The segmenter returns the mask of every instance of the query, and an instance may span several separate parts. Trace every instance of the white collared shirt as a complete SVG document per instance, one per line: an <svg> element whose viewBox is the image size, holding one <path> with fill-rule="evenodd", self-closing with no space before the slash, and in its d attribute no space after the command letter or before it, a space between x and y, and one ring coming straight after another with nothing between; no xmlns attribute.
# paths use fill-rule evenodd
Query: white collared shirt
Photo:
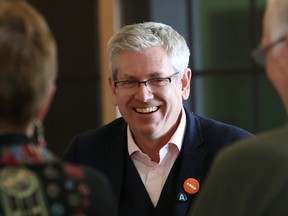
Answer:
<svg viewBox="0 0 288 216"><path fill-rule="evenodd" d="M153 162L149 156L141 151L139 147L136 144L132 136L129 126L127 127L128 147L128 151L135 166L149 195L154 207L156 207L158 201L162 190L167 178L174 163L181 150L185 132L186 126L186 117L185 112L183 107L182 109L182 113L179 125L175 132L167 144L162 147L159 152L160 159L159 163Z"/></svg>

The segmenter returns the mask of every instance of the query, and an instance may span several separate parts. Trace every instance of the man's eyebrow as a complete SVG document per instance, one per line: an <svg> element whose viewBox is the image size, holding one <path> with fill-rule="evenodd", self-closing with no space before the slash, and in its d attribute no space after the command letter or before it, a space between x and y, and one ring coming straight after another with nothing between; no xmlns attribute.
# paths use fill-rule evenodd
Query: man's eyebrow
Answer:
<svg viewBox="0 0 288 216"><path fill-rule="evenodd" d="M129 74L125 74L121 76L121 80L137 80L137 77L134 76Z"/></svg>
<svg viewBox="0 0 288 216"><path fill-rule="evenodd" d="M155 72L150 74L149 73L149 77L153 78L162 77L164 76L163 73Z"/></svg>
<svg viewBox="0 0 288 216"><path fill-rule="evenodd" d="M126 74L122 75L120 79L123 80L139 80L139 78L133 75L129 74ZM147 78L147 79L156 78L160 78L164 76L163 73L155 72L150 74L149 74Z"/></svg>

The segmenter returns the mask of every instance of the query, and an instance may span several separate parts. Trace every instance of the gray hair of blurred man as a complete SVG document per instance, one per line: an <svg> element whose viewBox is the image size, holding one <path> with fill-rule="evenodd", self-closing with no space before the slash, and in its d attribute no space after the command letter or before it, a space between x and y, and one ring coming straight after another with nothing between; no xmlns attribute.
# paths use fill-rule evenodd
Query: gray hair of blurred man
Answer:
<svg viewBox="0 0 288 216"><path fill-rule="evenodd" d="M111 76L114 80L117 80L117 57L121 51L143 52L147 49L158 46L162 46L166 51L169 57L170 57L171 63L175 71L179 73L179 77L182 77L184 70L188 67L190 52L184 37L171 27L167 25L162 23L152 22L144 22L125 26L118 32L109 39L108 46L108 50L109 64Z"/></svg>
<svg viewBox="0 0 288 216"><path fill-rule="evenodd" d="M55 41L45 20L33 7L23 0L0 0L0 126L4 127L25 128L35 117L39 111L45 100L49 90L54 83L57 75L56 45Z"/></svg>

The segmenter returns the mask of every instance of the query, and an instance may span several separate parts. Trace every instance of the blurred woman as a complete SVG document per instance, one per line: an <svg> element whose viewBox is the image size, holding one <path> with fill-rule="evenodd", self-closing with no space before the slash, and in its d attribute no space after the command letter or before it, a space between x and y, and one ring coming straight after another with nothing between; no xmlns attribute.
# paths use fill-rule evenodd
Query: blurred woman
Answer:
<svg viewBox="0 0 288 216"><path fill-rule="evenodd" d="M107 216L114 215L113 198L109 183L103 175L96 171L86 167L80 167L61 162L48 150L43 136L41 124L47 112L55 91L55 81L57 74L57 62L56 45L53 37L45 20L33 7L23 0L0 0L0 215L88 215Z"/></svg>

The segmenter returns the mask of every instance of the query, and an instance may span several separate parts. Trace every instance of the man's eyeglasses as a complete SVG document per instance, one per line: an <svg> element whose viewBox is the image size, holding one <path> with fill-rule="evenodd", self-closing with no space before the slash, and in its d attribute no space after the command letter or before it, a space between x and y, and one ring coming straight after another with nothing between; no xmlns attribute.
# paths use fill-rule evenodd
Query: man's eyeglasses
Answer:
<svg viewBox="0 0 288 216"><path fill-rule="evenodd" d="M141 83L143 83L151 93L156 93L161 91L163 87L172 82L172 79L176 77L176 76L179 72L176 73L168 77L162 78L155 78L149 79L145 81L128 80L114 81L114 86L120 88L123 93L127 95L131 95L136 94L139 88Z"/></svg>
<svg viewBox="0 0 288 216"><path fill-rule="evenodd" d="M265 66L266 60L266 55L268 51L272 49L272 48L280 43L284 42L287 38L287 36L285 35L277 40L263 47L256 48L252 53L252 57L255 62L261 66Z"/></svg>

